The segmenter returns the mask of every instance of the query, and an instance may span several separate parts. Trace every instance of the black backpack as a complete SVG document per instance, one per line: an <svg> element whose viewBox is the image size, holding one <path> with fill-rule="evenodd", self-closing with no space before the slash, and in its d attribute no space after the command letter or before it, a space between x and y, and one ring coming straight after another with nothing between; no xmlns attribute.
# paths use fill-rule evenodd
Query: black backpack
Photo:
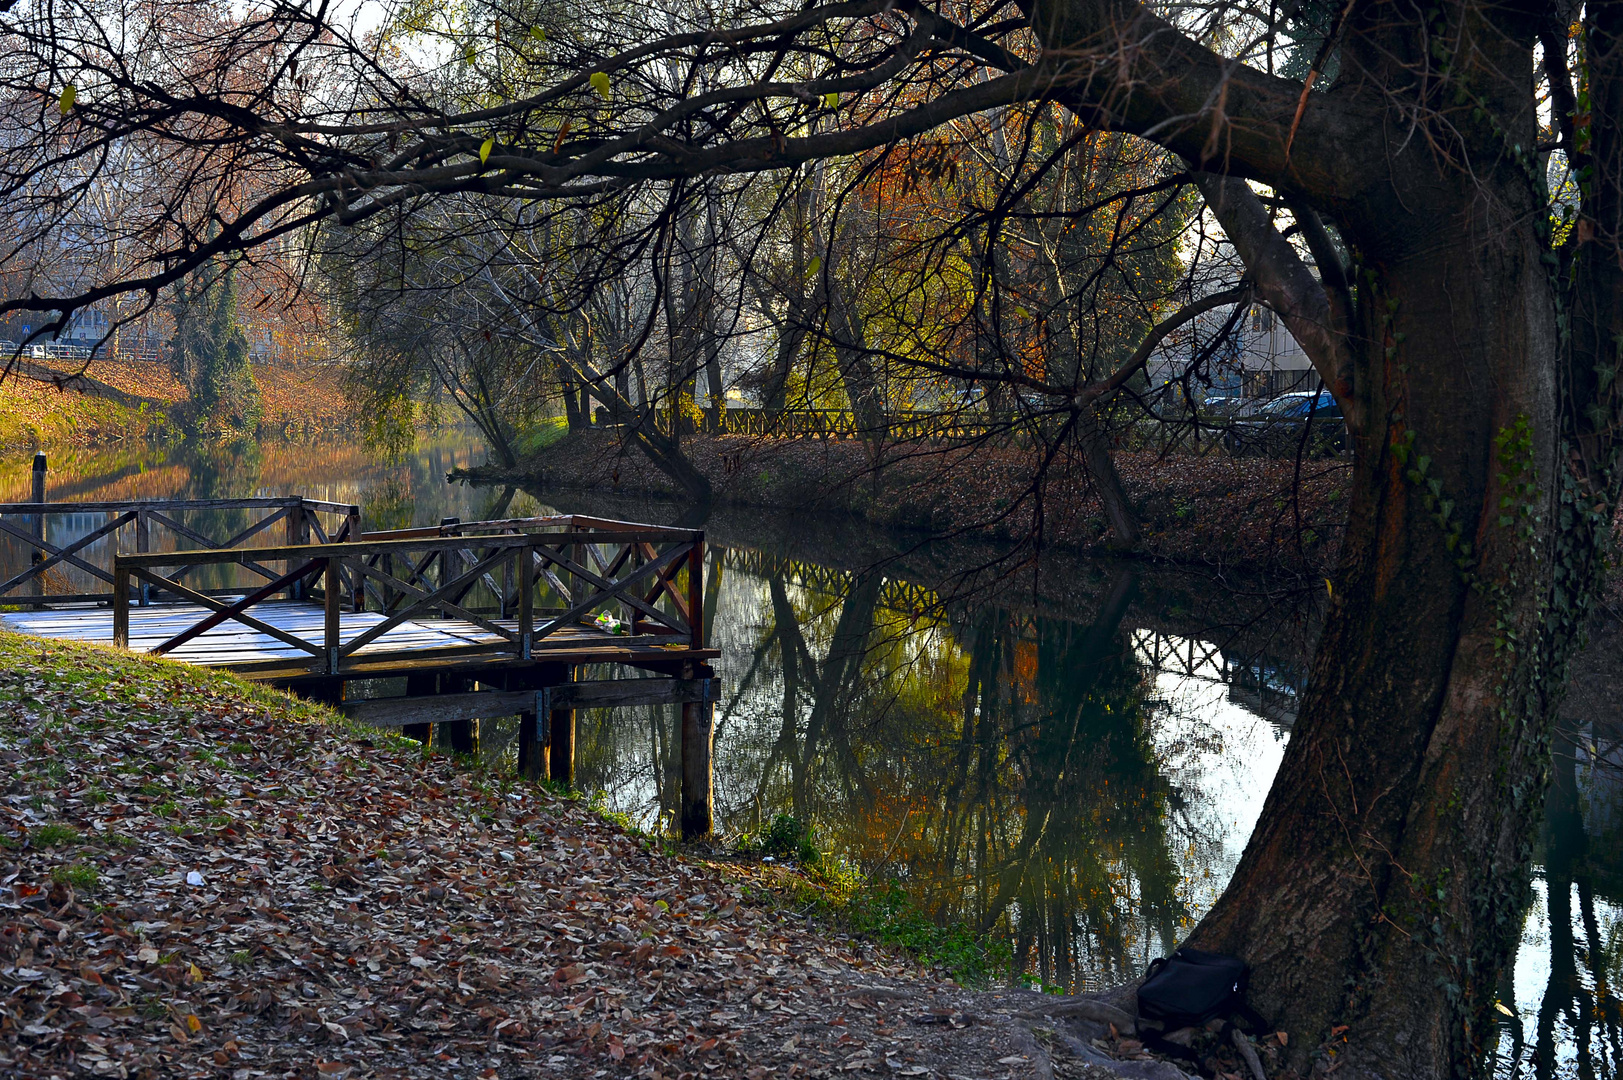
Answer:
<svg viewBox="0 0 1623 1080"><path fill-rule="evenodd" d="M1214 1019L1226 1019L1237 1014L1256 1031L1268 1030L1266 1023L1244 1000L1248 974L1247 965L1239 958L1181 947L1171 957L1153 960L1138 991L1138 1011L1141 1019L1159 1023L1164 1031L1202 1026Z"/></svg>

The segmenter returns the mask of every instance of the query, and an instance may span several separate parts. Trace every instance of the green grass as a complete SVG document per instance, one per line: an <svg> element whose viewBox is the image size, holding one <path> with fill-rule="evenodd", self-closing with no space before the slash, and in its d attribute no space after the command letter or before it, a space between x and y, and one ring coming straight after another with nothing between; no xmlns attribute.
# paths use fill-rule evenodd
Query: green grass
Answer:
<svg viewBox="0 0 1623 1080"><path fill-rule="evenodd" d="M1006 942L961 922L935 919L897 881L871 881L842 861L819 852L810 826L786 814L779 814L759 836L742 837L738 848L745 854L792 858L798 863L798 883L790 889L792 902L812 913L819 914L852 933L908 953L926 965L944 967L962 986L985 987L1014 975L1013 956Z"/></svg>
<svg viewBox="0 0 1623 1080"><path fill-rule="evenodd" d="M48 847L72 845L80 842L81 834L73 827L60 824L48 824L29 831L29 840L35 847Z"/></svg>
<svg viewBox="0 0 1623 1080"><path fill-rule="evenodd" d="M520 431L514 441L514 448L521 457L534 455L562 441L568 434L567 419L560 417L539 420Z"/></svg>
<svg viewBox="0 0 1623 1080"><path fill-rule="evenodd" d="M880 884L865 883L851 894L843 911L843 919L855 932L909 952L927 964L945 967L963 986L984 987L1012 972L1013 959L1007 943L960 923L937 923L919 907L915 899L894 881Z"/></svg>
<svg viewBox="0 0 1623 1080"><path fill-rule="evenodd" d="M78 863L54 868L51 875L54 881L72 886L76 889L86 890L94 888L99 883L99 874L95 867Z"/></svg>

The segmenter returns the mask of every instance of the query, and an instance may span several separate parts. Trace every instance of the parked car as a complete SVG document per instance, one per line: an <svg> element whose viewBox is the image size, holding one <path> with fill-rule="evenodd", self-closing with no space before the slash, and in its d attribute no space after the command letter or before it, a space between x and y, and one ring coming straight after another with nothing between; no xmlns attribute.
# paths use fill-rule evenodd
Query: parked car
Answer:
<svg viewBox="0 0 1623 1080"><path fill-rule="evenodd" d="M1283 394L1267 403L1249 417L1233 420L1224 434L1225 447L1232 456L1259 454L1280 456L1293 455L1303 446L1310 455L1339 454L1350 447L1341 406L1327 390Z"/></svg>

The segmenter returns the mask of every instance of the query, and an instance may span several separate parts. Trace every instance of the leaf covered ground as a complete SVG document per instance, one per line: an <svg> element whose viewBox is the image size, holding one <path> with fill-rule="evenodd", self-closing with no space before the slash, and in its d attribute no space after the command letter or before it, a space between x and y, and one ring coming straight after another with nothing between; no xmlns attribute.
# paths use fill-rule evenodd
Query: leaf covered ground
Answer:
<svg viewBox="0 0 1623 1080"><path fill-rule="evenodd" d="M9 1077L641 1077L893 1075L984 1078L1032 1075L1045 1055L1010 1017L1030 993L974 994L898 955L805 920L776 899L769 871L682 857L606 821L584 804L423 752L415 742L347 727L329 712L218 675L104 650L0 634L0 1074Z"/></svg>

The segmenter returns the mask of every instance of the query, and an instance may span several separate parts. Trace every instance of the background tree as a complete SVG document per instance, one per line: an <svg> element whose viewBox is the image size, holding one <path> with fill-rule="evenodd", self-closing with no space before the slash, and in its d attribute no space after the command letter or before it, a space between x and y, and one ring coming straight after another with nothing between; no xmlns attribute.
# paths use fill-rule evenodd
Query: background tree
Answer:
<svg viewBox="0 0 1623 1080"><path fill-rule="evenodd" d="M239 320L234 267L217 259L177 286L172 307L175 331L170 350L170 368L189 392L182 419L184 426L197 435L254 435L262 414L258 388L249 360L250 346Z"/></svg>

